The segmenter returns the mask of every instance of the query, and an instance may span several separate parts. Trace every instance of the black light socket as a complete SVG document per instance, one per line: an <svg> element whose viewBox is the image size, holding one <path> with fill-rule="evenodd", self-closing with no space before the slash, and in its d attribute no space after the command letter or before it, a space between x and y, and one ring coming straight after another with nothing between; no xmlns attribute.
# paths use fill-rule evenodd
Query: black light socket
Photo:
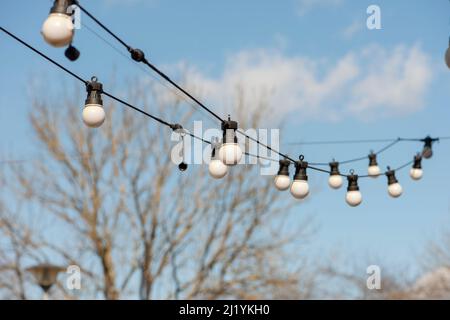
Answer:
<svg viewBox="0 0 450 320"><path fill-rule="evenodd" d="M377 155L375 153L371 152L368 156L369 160L369 166L376 166L378 165L377 160Z"/></svg>
<svg viewBox="0 0 450 320"><path fill-rule="evenodd" d="M145 55L143 51L139 49L130 49L131 58L136 61L139 62L141 62L145 60Z"/></svg>
<svg viewBox="0 0 450 320"><path fill-rule="evenodd" d="M278 175L282 175L289 176L289 167L291 162L290 161L286 159L283 159L279 161L279 166L280 164L279 170L277 174Z"/></svg>
<svg viewBox="0 0 450 320"><path fill-rule="evenodd" d="M414 158L413 168L416 169L422 169L421 163L422 159L421 155L419 154L417 154Z"/></svg>
<svg viewBox="0 0 450 320"><path fill-rule="evenodd" d="M307 181L308 179L307 172L308 162L304 161L297 161L295 164L295 174L293 180L303 180Z"/></svg>
<svg viewBox="0 0 450 320"><path fill-rule="evenodd" d="M347 191L359 191L358 180L358 175L352 174L347 176L348 184Z"/></svg>
<svg viewBox="0 0 450 320"><path fill-rule="evenodd" d="M339 168L339 163L335 161L329 163L330 169L330 175L340 175Z"/></svg>
<svg viewBox="0 0 450 320"><path fill-rule="evenodd" d="M221 126L223 133L223 143L237 143L237 138L235 132L238 128L238 124L236 121L232 121L229 115L228 120L223 121Z"/></svg>
<svg viewBox="0 0 450 320"><path fill-rule="evenodd" d="M393 183L398 183L398 181L395 176L395 171L390 169L388 166L388 172L387 170L386 175L388 179L388 185L395 184Z"/></svg>
<svg viewBox="0 0 450 320"><path fill-rule="evenodd" d="M75 4L73 0L55 0L53 5L50 10L50 13L57 13L69 15L68 12L68 7L74 4Z"/></svg>
<svg viewBox="0 0 450 320"><path fill-rule="evenodd" d="M429 136L428 136L422 140L424 142L424 146L422 152L422 154L423 158L427 159L431 158L433 154L432 147L432 143L438 140L439 139L433 138L432 138Z"/></svg>
<svg viewBox="0 0 450 320"><path fill-rule="evenodd" d="M92 77L90 82L87 83L86 88L88 95L86 100L85 101L85 105L92 104L96 104L103 105L102 99L101 97L102 89L102 85L99 81L98 83L96 76Z"/></svg>

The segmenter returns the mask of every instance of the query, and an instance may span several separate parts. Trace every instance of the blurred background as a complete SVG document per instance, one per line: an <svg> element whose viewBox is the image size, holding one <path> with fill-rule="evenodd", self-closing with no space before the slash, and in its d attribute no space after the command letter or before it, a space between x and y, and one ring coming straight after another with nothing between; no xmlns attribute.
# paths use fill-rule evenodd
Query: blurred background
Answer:
<svg viewBox="0 0 450 320"><path fill-rule="evenodd" d="M43 274L27 271L29 267L53 265L62 268L47 294L55 299L205 299L412 298L448 298L450 293L449 178L450 140L433 144L434 156L423 163L424 175L420 181L411 180L408 167L396 174L405 191L397 200L388 196L386 178L359 180L364 203L354 209L345 203L345 186L336 191L327 186L328 174L309 171L310 195L304 202L293 199L289 192L277 192L273 186L273 177L260 175L257 166L236 166L222 181L209 178L206 165L192 165L183 173L170 161L171 131L104 97L107 120L100 129L89 129L80 121L86 88L3 33L0 37L0 161L0 297L6 299L40 299L43 293L36 284ZM280 129L280 149L295 158L302 153L309 162L326 162L364 156L385 146L387 142L350 144L308 144L304 142L332 140L417 138L450 136L448 100L450 83L444 57L450 39L449 1L359 1L341 0L223 1L97 0L80 2L99 19L131 45L144 50L146 56L223 117L230 113L242 128ZM97 76L106 90L172 122L178 122L191 129L194 120L202 121L204 128L218 128L218 123L145 67L130 60L126 51L83 13L73 43L81 53L78 61L70 62L64 56L64 50L47 45L39 32L54 1L4 1L0 7L1 25L84 78ZM396 167L408 161L423 147L421 143L404 141L378 157L380 168ZM81 289L69 290L66 285L68 265L79 265L81 272ZM369 265L379 265L381 272L381 290L369 290L366 285ZM381 30L367 29L368 7L374 3L381 9ZM343 174L352 169L363 176L367 171L368 159L341 166Z"/></svg>

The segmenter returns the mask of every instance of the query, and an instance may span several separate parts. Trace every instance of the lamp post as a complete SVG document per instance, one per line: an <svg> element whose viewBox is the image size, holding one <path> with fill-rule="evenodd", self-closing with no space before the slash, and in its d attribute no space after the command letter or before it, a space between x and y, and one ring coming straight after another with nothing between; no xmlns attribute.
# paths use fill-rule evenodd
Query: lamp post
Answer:
<svg viewBox="0 0 450 320"><path fill-rule="evenodd" d="M48 292L52 286L56 283L58 273L64 270L64 268L57 266L44 263L31 267L27 269L34 277L37 283L42 289L44 291L43 300L48 300Z"/></svg>

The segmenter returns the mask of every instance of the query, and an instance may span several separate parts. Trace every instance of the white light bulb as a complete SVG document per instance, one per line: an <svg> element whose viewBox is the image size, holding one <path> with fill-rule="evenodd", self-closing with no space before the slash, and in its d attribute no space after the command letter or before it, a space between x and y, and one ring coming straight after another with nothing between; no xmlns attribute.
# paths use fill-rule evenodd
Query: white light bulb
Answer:
<svg viewBox="0 0 450 320"><path fill-rule="evenodd" d="M45 21L42 27L42 31L41 32L43 36L45 41L49 44L55 47L63 47L69 45L72 41L74 33L74 28L72 18L68 15L60 13L51 13Z"/></svg>
<svg viewBox="0 0 450 320"><path fill-rule="evenodd" d="M450 47L448 48L447 49L445 55L445 61L448 68L450 68Z"/></svg>
<svg viewBox="0 0 450 320"><path fill-rule="evenodd" d="M411 168L410 173L410 177L414 180L418 180L422 178L423 174L423 170L418 168Z"/></svg>
<svg viewBox="0 0 450 320"><path fill-rule="evenodd" d="M102 106L98 104L87 104L84 108L82 114L83 122L88 126L94 128L96 128L102 125L105 119L105 112Z"/></svg>
<svg viewBox="0 0 450 320"><path fill-rule="evenodd" d="M238 143L225 143L220 147L218 156L221 161L225 164L231 166L238 164L242 157L242 151Z"/></svg>
<svg viewBox="0 0 450 320"><path fill-rule="evenodd" d="M346 194L346 201L350 206L355 207L361 204L362 200L362 195L360 191L348 191Z"/></svg>
<svg viewBox="0 0 450 320"><path fill-rule="evenodd" d="M220 179L224 177L227 173L228 172L228 168L221 160L217 159L212 159L209 164L209 172L212 177L216 179Z"/></svg>
<svg viewBox="0 0 450 320"><path fill-rule="evenodd" d="M373 165L368 167L368 175L374 178L378 177L379 176L381 171L378 165Z"/></svg>
<svg viewBox="0 0 450 320"><path fill-rule="evenodd" d="M294 180L291 186L290 191L293 196L297 199L304 199L309 193L309 186L307 181L305 180Z"/></svg>
<svg viewBox="0 0 450 320"><path fill-rule="evenodd" d="M341 176L336 174L337 175L330 175L328 182L329 186L334 189L338 189L342 186L343 182L343 180Z"/></svg>
<svg viewBox="0 0 450 320"><path fill-rule="evenodd" d="M281 191L287 190L289 187L291 182L289 176L283 175L277 175L274 180L276 188Z"/></svg>
<svg viewBox="0 0 450 320"><path fill-rule="evenodd" d="M393 183L388 186L388 192L390 196L395 198L400 196L401 195L403 190L402 189L401 185L398 183Z"/></svg>

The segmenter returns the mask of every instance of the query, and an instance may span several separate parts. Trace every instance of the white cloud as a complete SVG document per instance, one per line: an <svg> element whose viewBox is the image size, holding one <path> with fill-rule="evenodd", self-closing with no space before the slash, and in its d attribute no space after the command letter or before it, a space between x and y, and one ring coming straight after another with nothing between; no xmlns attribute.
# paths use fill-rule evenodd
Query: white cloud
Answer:
<svg viewBox="0 0 450 320"><path fill-rule="evenodd" d="M357 19L350 24L342 31L342 34L344 38L348 39L352 38L355 34L363 30L363 29L365 25L365 20Z"/></svg>
<svg viewBox="0 0 450 320"><path fill-rule="evenodd" d="M348 117L364 120L395 116L407 115L424 108L424 98L432 76L431 67L427 55L417 46L398 46L389 51L377 45L373 45L362 50L349 52L334 62L298 56L291 57L284 55L281 51L264 49L243 51L229 57L223 73L217 77L210 77L197 70L189 70L187 78L191 88L201 88L201 94L210 104L223 106L223 112L231 110L236 100L236 87L241 84L245 89L245 105L247 109L258 108L262 97L269 97L270 107L275 111L272 121L280 120L287 116L303 121L314 119L338 121Z"/></svg>
<svg viewBox="0 0 450 320"><path fill-rule="evenodd" d="M297 13L301 16L302 16L311 11L318 8L324 8L335 7L341 5L343 2L343 0L298 0L296 1L297 9Z"/></svg>

